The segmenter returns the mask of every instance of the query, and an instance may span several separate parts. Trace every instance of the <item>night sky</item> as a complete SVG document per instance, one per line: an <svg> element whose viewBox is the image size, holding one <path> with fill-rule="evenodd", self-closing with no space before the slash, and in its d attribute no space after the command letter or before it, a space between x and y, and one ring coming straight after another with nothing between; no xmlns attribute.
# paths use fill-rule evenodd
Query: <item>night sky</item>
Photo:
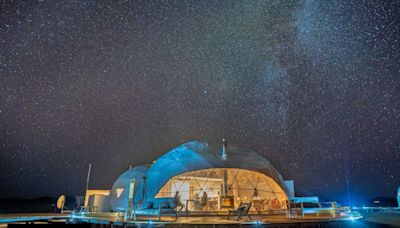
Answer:
<svg viewBox="0 0 400 228"><path fill-rule="evenodd" d="M67 195L83 195L88 166L92 162L91 188L109 189L116 178L131 165L150 163L165 152L189 140L202 140L218 144L224 136L232 144L259 152L269 160L285 178L295 180L296 191L305 195L317 195L325 199L354 201L364 197L395 196L400 179L400 1L395 1L231 1L24 1L0 0L0 197L29 197Z"/></svg>

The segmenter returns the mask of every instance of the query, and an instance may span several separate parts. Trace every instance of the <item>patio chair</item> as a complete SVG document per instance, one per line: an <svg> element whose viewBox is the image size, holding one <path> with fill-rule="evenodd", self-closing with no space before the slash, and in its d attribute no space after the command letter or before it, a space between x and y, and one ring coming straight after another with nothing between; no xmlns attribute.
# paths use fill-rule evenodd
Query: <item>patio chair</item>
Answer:
<svg viewBox="0 0 400 228"><path fill-rule="evenodd" d="M249 211L251 207L252 203L239 203L241 204L237 207L239 208L229 210L228 216L227 218L229 221L231 214L237 214L237 220L240 220L240 218L242 215L247 216L251 221L251 218L249 214Z"/></svg>
<svg viewBox="0 0 400 228"><path fill-rule="evenodd" d="M173 201L173 198L165 197L167 198L157 198L147 202L143 203L137 203L134 208L117 208L117 222L121 213L125 214L124 215L124 221L131 219L136 220L137 216L150 216L148 217L157 216L159 222L162 216L170 216L174 217L174 221L176 221L178 216L176 209L175 211L176 206Z"/></svg>

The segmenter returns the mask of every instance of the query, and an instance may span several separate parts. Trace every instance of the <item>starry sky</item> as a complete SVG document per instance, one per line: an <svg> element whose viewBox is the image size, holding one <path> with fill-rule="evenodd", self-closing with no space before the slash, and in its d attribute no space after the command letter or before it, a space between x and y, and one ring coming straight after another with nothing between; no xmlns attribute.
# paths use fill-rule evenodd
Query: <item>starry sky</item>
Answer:
<svg viewBox="0 0 400 228"><path fill-rule="evenodd" d="M268 1L94 1L90 0L80 1L22 1L0 0L0 197L29 197L67 195L83 195L88 166L92 162L91 188L108 189L119 174L132 165L150 163L165 152L187 141L197 139L219 144L224 136L233 144L256 151L269 159L285 178L295 180L296 190L300 194L350 202L367 197L394 196L400 181L400 10L400 1Z"/></svg>

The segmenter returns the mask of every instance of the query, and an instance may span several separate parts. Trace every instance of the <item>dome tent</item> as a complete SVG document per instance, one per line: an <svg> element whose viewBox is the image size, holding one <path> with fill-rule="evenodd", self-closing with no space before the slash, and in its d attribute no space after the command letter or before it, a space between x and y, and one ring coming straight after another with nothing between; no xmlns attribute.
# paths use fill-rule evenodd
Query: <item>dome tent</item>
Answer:
<svg viewBox="0 0 400 228"><path fill-rule="evenodd" d="M123 208L127 208L129 199L129 193L131 182L131 180L135 180L133 189L132 190L136 197L139 196L140 188L142 184L144 176L149 166L142 166L137 166L121 174L118 178L114 183L111 190L110 199L110 207L112 211L116 211L118 207Z"/></svg>
<svg viewBox="0 0 400 228"><path fill-rule="evenodd" d="M221 146L211 146L207 143L196 141L190 141L179 146L173 149L159 158L147 171L146 175L147 175L146 187L147 191L146 196L151 199L155 197L160 189L166 184L168 180L177 175L191 171L215 168L235 168L254 171L262 173L271 178L284 190L285 190L284 182L282 177L269 161L255 152L250 150L242 149L231 146L227 149L228 156L227 160L222 159L221 154Z"/></svg>

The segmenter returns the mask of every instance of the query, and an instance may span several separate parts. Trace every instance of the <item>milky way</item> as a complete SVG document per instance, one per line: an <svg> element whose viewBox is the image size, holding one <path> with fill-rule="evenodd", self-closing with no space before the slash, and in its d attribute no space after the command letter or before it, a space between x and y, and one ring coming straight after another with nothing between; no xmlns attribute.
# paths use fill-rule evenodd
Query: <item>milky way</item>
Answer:
<svg viewBox="0 0 400 228"><path fill-rule="evenodd" d="M297 193L308 195L318 195L325 199L352 200L363 197L394 196L400 181L400 23L400 2L344 1L62 1L6 1L1 1L0 36L0 197L31 197L64 194L83 195L88 164L92 162L91 188L109 188L117 176L131 165L150 163L168 150L186 141L196 139L219 143L224 136L233 144L256 151L266 157L286 178L295 180Z"/></svg>

